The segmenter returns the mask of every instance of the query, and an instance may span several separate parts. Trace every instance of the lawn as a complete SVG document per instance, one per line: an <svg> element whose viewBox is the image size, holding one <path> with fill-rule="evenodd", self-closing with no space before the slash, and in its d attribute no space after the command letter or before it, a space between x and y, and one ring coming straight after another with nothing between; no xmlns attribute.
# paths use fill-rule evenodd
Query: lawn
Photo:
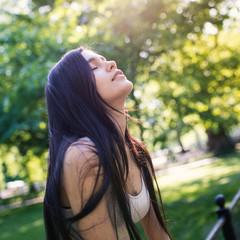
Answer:
<svg viewBox="0 0 240 240"><path fill-rule="evenodd" d="M3 240L41 240L45 239L44 232L43 220L42 207L42 203L33 205L27 206L15 209L7 210L0 212L0 239Z"/></svg>
<svg viewBox="0 0 240 240"><path fill-rule="evenodd" d="M233 155L219 159L215 162L209 165L190 170L186 170L172 174L162 176L158 178L159 185L162 191L162 195L165 207L170 230L175 240L198 240L205 239L217 219L215 211L217 207L215 203L215 196L220 193L224 194L227 206L240 188L240 155ZM240 216L240 212L239 212L235 214Z"/></svg>
<svg viewBox="0 0 240 240"><path fill-rule="evenodd" d="M164 175L158 178L159 184L161 189L170 230L175 240L203 240L211 229L217 219L215 212L216 207L214 200L215 196L220 193L224 194L228 205L240 187L240 155L234 155L223 158L221 158L211 164L194 169L184 170L180 172ZM44 234L44 230L42 216L42 204L36 204L34 205L0 212L0 240L36 240L45 239ZM239 214L239 210L235 215Z"/></svg>

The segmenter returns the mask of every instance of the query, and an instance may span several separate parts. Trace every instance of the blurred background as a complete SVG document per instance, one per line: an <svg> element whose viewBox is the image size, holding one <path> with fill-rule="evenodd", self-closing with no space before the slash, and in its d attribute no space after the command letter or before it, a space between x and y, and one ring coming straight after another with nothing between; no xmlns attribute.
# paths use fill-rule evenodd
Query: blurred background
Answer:
<svg viewBox="0 0 240 240"><path fill-rule="evenodd" d="M44 93L48 72L66 51L86 44L107 58L115 60L118 66L133 83L134 88L127 100L127 107L131 116L139 120L141 125L129 121L130 132L136 137L144 141L152 156L163 198L169 227L174 238L179 240L204 239L212 228L217 219L214 198L216 194L223 193L228 204L240 188L240 0L86 0L0 0L0 239L4 240L25 239L45 239L42 215L42 202L46 177L48 143L47 120ZM239 219L240 213L239 207L233 215L235 227L240 229Z"/></svg>

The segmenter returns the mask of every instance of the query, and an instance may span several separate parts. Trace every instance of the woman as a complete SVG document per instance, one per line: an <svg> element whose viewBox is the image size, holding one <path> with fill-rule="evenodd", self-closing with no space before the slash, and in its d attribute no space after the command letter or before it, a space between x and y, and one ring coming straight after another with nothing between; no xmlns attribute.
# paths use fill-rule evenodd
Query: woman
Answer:
<svg viewBox="0 0 240 240"><path fill-rule="evenodd" d="M135 223L140 221L148 239L155 240L159 239L166 240L170 238L165 221L161 215L154 189L153 180L157 184L150 156L142 143L131 136L128 131L126 121L128 116L125 112L125 101L132 88L132 84L118 67L114 61L108 61L102 56L88 49L80 48L68 52L50 71L45 89L49 121L49 135L50 139L49 154L49 164L46 191L44 201L44 216L47 239L79 239L110 240L141 239ZM161 200L159 189L158 194Z"/></svg>

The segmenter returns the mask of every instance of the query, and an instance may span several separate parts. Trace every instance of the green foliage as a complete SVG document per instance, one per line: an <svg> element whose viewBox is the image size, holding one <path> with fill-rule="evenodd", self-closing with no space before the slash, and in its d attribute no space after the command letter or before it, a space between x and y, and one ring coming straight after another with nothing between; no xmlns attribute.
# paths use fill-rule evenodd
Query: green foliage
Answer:
<svg viewBox="0 0 240 240"><path fill-rule="evenodd" d="M123 69L129 78L134 84L134 89L128 102L128 107L135 109L131 115L141 120L143 124L137 135L145 140L149 145L156 144L160 141L164 148L167 138L175 138L181 146L181 136L194 128L195 124L202 124L206 129L210 129L215 135L223 129L226 133L239 123L239 64L239 49L237 41L229 42L228 39L239 39L239 34L235 26L238 20L229 12L235 5L228 5L223 1L194 1L188 2L170 1L123 1L120 7L117 1L103 1L95 7L91 4L92 12L97 10L98 14L92 20L93 24L88 22L90 36L98 41L103 40L108 43L95 46L107 56L116 59L119 67ZM233 27L224 27L228 21Z"/></svg>
<svg viewBox="0 0 240 240"><path fill-rule="evenodd" d="M7 22L0 25L1 29L0 42L2 46L1 65L0 74L1 72L1 106L0 110L1 114L0 120L1 126L0 134L1 133L0 141L12 146L18 146L21 154L25 155L28 148L35 148L37 154L39 154L48 146L47 139L47 123L44 95L44 87L46 82L47 74L49 70L66 49L60 45L55 37L52 37L52 30L56 31L56 28L49 29L49 22L41 16L37 16L29 17L25 15L6 13Z"/></svg>
<svg viewBox="0 0 240 240"><path fill-rule="evenodd" d="M227 39L233 34L232 32L225 32L216 36L202 36L193 41L187 41L184 47L181 51L175 51L168 56L169 60L168 65L172 74L165 79L170 83L164 90L164 95L160 93L160 97L163 97L165 102L171 102L170 97L176 101L172 108L178 113L178 106L180 110L178 114L185 124L193 125L201 121L206 129L210 128L216 133L220 131L220 127L229 130L239 122L239 105L240 101L239 96L240 79L239 72L239 43L233 47L233 42L230 49ZM239 38L240 34L234 33L234 36ZM167 69L165 76L170 73Z"/></svg>
<svg viewBox="0 0 240 240"><path fill-rule="evenodd" d="M118 66L134 84L134 88L127 102L127 107L132 111L131 116L140 120L142 125L130 124L131 131L137 137L144 139L150 151L155 149L168 147L170 141L175 141L183 147L181 137L186 133L194 129L194 125L201 125L215 134L219 133L222 128L227 133L235 126L239 124L240 117L239 80L240 73L239 34L238 25L239 19L232 12L240 10L234 3L228 4L224 1L189 1L147 0L120 1L115 0L83 1L47 0L35 1L1 1L0 50L0 143L11 152L12 147L17 147L19 159L13 162L22 162L18 166L19 174L30 181L32 175L25 170L35 168L28 162L36 156L40 159L41 164L34 160L36 166L43 165L43 153L48 149L47 119L44 95L44 88L49 70L61 56L65 52L86 42L108 58L116 60ZM0 164L0 168L10 166L7 161L1 159L5 165ZM7 177L12 178L11 171L6 169Z"/></svg>
<svg viewBox="0 0 240 240"><path fill-rule="evenodd" d="M28 150L25 155L21 155L21 154L16 146L8 147L5 145L1 145L0 152L1 157L2 157L1 161L1 165L0 165L2 169L0 177L0 190L4 189L5 186L4 183L10 181L18 179L23 179L30 184L34 182L41 182L46 179L47 158L47 154L46 149L42 154L36 155L33 148Z"/></svg>
<svg viewBox="0 0 240 240"><path fill-rule="evenodd" d="M65 11L56 5L53 12L40 14L37 10L32 10L30 5L28 11L32 14L26 14L23 12L15 13L12 9L12 2L6 3L2 10L2 17L0 29L1 60L0 73L0 142L3 144L1 148L1 159L0 166L5 168L5 180L11 180L19 178L24 179L29 183L45 179L45 172L46 167L44 166L48 144L47 119L44 94L44 87L46 83L49 70L64 53L70 48L77 47L79 38L76 34L69 34L76 25L72 15L72 11L66 8ZM3 186L1 181L1 187Z"/></svg>

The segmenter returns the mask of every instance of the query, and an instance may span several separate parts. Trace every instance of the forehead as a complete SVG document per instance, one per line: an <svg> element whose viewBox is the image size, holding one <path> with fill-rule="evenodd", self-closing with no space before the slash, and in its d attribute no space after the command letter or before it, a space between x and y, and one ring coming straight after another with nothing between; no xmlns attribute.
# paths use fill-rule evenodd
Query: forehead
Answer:
<svg viewBox="0 0 240 240"><path fill-rule="evenodd" d="M84 58L88 61L92 58L99 58L100 56L100 55L91 51L86 49L87 50L83 50L82 53L81 53Z"/></svg>

